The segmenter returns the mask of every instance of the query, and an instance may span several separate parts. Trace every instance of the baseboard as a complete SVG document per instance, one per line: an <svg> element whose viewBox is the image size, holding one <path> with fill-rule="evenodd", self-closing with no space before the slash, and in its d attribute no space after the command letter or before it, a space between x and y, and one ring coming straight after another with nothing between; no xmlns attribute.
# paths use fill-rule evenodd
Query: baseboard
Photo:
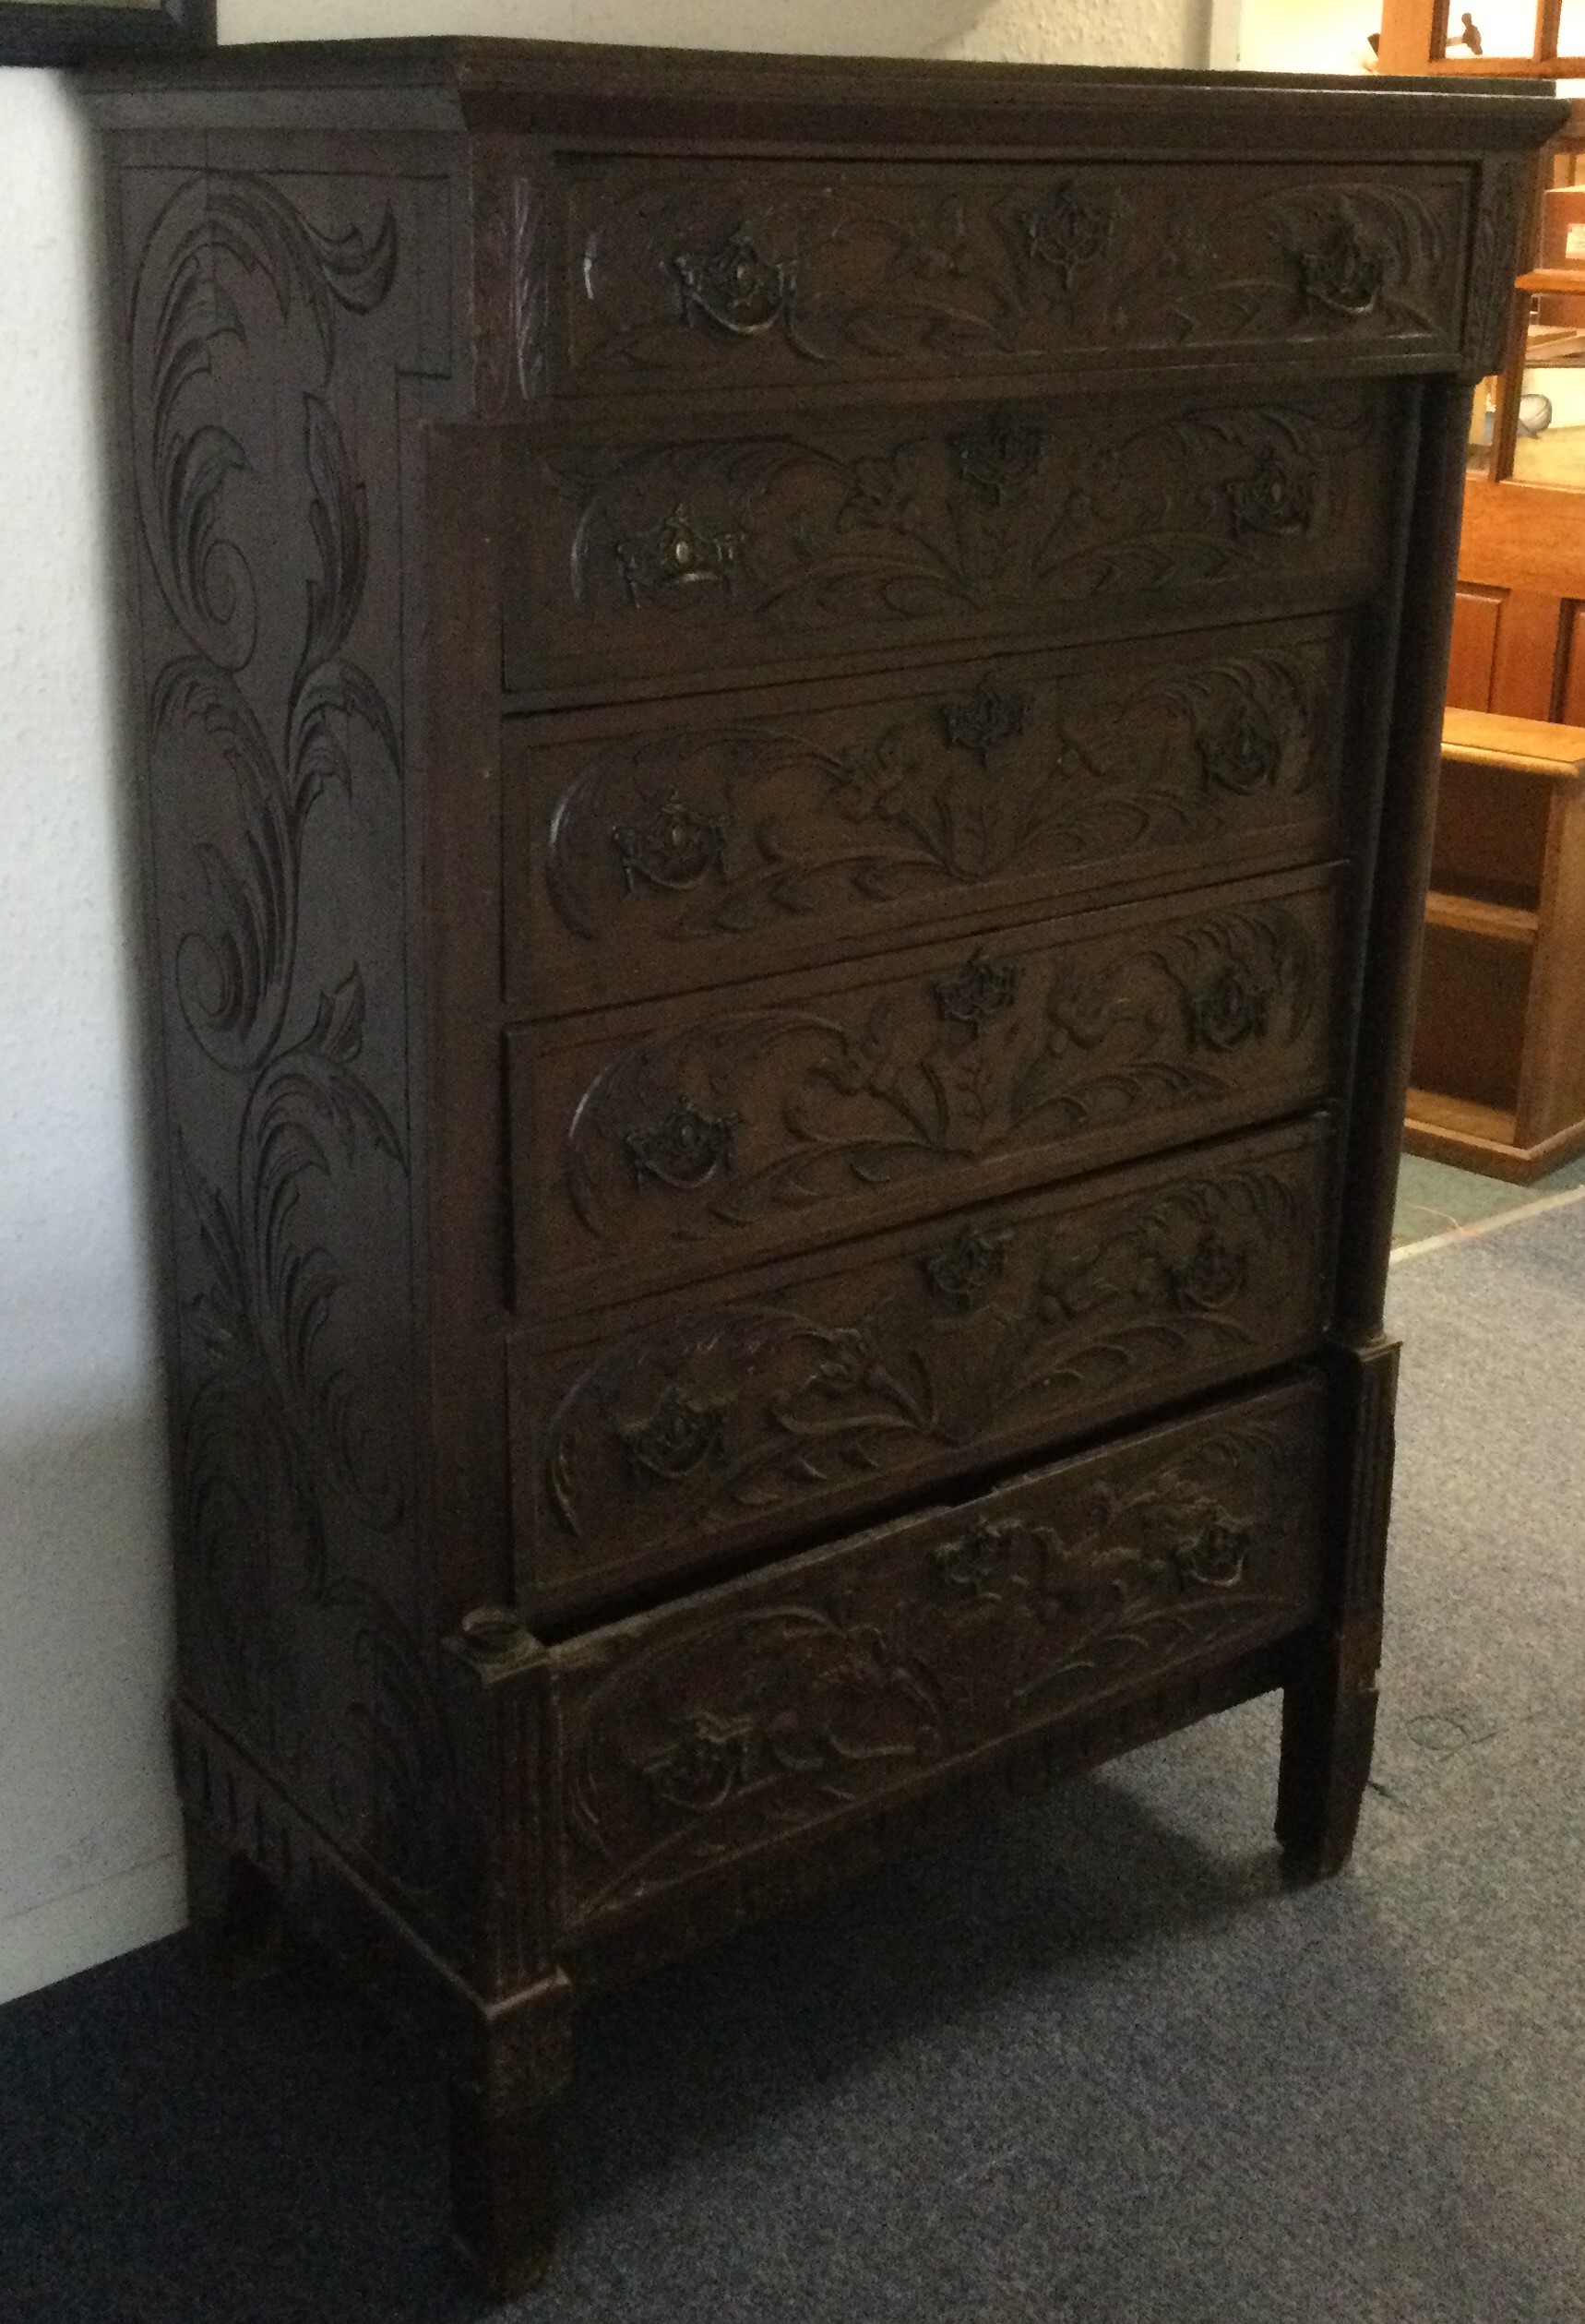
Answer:
<svg viewBox="0 0 1585 2324"><path fill-rule="evenodd" d="M0 2005L178 1931L186 1920L184 1869L180 1852L173 1852L119 1875L0 1922Z"/></svg>

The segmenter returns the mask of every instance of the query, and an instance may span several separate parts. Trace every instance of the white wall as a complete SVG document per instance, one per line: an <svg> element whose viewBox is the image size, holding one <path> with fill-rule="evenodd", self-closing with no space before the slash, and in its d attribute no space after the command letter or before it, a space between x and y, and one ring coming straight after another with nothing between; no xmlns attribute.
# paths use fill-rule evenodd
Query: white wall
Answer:
<svg viewBox="0 0 1585 2324"><path fill-rule="evenodd" d="M1243 0L1238 62L1245 70L1305 71L1344 74L1365 71L1368 35L1379 29L1382 0Z"/></svg>
<svg viewBox="0 0 1585 2324"><path fill-rule="evenodd" d="M91 154L63 76L0 69L0 310L5 334L0 444L0 2001L179 1926L182 1891L162 1716L172 1659L163 1529L162 1425L150 1313L130 987L135 911L115 721L114 587L103 475ZM1201 0L221 0L222 37L232 40L459 31L1033 60L1179 65L1204 62L1208 5Z"/></svg>

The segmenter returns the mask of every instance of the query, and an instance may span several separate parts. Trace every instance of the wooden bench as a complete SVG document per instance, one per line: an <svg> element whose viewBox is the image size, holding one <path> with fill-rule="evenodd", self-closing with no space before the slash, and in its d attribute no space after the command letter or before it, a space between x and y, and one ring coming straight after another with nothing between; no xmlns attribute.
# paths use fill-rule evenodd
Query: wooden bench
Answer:
<svg viewBox="0 0 1585 2324"><path fill-rule="evenodd" d="M1585 1150L1585 728L1475 710L1448 709L1444 715L1441 783L1404 1143L1409 1151L1525 1184Z"/></svg>

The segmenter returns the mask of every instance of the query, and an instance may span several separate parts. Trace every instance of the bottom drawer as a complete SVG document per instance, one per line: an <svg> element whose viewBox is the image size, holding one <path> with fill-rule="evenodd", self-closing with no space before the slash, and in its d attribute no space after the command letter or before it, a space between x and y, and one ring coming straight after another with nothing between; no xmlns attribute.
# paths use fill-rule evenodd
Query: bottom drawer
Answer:
<svg viewBox="0 0 1585 2324"><path fill-rule="evenodd" d="M558 1746L564 1915L569 1932L643 1908L661 1894L756 1852L879 1807L997 1744L1298 1631L1317 1612L1321 1570L1326 1395L1321 1378L1308 1372L1294 1381L1036 1471L959 1504L936 1508L579 1637L551 1650Z"/></svg>

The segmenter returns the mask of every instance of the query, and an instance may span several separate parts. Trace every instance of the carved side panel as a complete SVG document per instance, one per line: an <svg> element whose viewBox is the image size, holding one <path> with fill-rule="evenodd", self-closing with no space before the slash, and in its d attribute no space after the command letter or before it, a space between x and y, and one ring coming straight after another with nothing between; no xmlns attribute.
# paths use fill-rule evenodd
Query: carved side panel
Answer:
<svg viewBox="0 0 1585 2324"><path fill-rule="evenodd" d="M1535 177L1535 160L1526 153L1491 156L1482 163L1480 207L1475 226L1466 309L1465 342L1470 362L1482 374L1497 371L1503 361L1515 297L1514 278L1524 262L1522 233Z"/></svg>
<svg viewBox="0 0 1585 2324"><path fill-rule="evenodd" d="M1457 341L1460 265L1472 173L1419 169L1358 174L1342 168L1085 165L888 173L792 164L667 166L625 161L567 169L568 383L580 389L819 381L822 377L966 375L1113 354L1283 345L1339 352L1449 351Z"/></svg>
<svg viewBox="0 0 1585 2324"><path fill-rule="evenodd" d="M748 962L828 959L846 929L924 927L1025 897L1075 894L1101 880L1191 871L1220 877L1250 854L1302 863L1330 852L1349 676L1341 623L1265 626L1143 649L1137 642L934 673L905 696L894 681L879 697L833 705L828 696L778 709L697 708L684 728L650 717L622 733L563 742L546 721L521 721L508 776L507 834L512 998L549 1006L697 984Z"/></svg>
<svg viewBox="0 0 1585 2324"><path fill-rule="evenodd" d="M969 406L942 415L828 416L779 435L514 444L508 467L506 684L521 690L609 680L614 653L629 673L719 671L724 657L750 661L1036 628L1051 635L1055 614L1107 602L1118 622L1173 602L1206 620L1274 610L1301 579L1347 597L1379 578L1395 428L1391 387L1362 382L1309 388L1281 401L1167 401L1137 398L1104 412L1042 403Z"/></svg>
<svg viewBox="0 0 1585 2324"><path fill-rule="evenodd" d="M1305 1625L1316 1603L1325 1457L1324 1398L1315 1382L1035 1475L959 1509L933 1513L578 1641L552 1656L562 1734L566 1912L573 1927L629 1911L691 1876L716 1876L739 1856L837 1823L936 1776L969 1753L1119 1693L1165 1684L1207 1658L1223 1659Z"/></svg>
<svg viewBox="0 0 1585 2324"><path fill-rule="evenodd" d="M1224 1152L1214 1164L1161 1166L1084 1196L1052 1190L749 1281L623 1331L619 1311L601 1341L519 1341L514 1370L514 1451L521 1596L536 1613L593 1598L640 1579L682 1573L734 1550L769 1544L888 1494L1072 1436L1103 1419L1294 1356L1313 1345L1324 1315L1326 1133L1314 1125Z"/></svg>
<svg viewBox="0 0 1585 2324"><path fill-rule="evenodd" d="M434 362L433 318L421 300L423 251L444 226L443 186L353 176L269 177L220 171L128 173L129 336L158 959L174 1243L183 1692L282 1777L306 1813L420 1915L446 1880L453 1815L450 1766L422 1608L422 1477L416 1467L415 1307L405 909L406 713L399 656L401 559L421 536L404 503L396 378Z"/></svg>
<svg viewBox="0 0 1585 2324"><path fill-rule="evenodd" d="M578 1021L510 1037L522 1143L514 1156L522 1299L538 1308L610 1273L626 1292L643 1281L677 1280L818 1236L852 1232L1290 1111L1326 1094L1332 1067L1336 896L1328 875L1312 875L1079 920L1054 940L1043 924L888 959L864 978L815 979L709 1014L695 1001L657 1022L590 1039Z"/></svg>

